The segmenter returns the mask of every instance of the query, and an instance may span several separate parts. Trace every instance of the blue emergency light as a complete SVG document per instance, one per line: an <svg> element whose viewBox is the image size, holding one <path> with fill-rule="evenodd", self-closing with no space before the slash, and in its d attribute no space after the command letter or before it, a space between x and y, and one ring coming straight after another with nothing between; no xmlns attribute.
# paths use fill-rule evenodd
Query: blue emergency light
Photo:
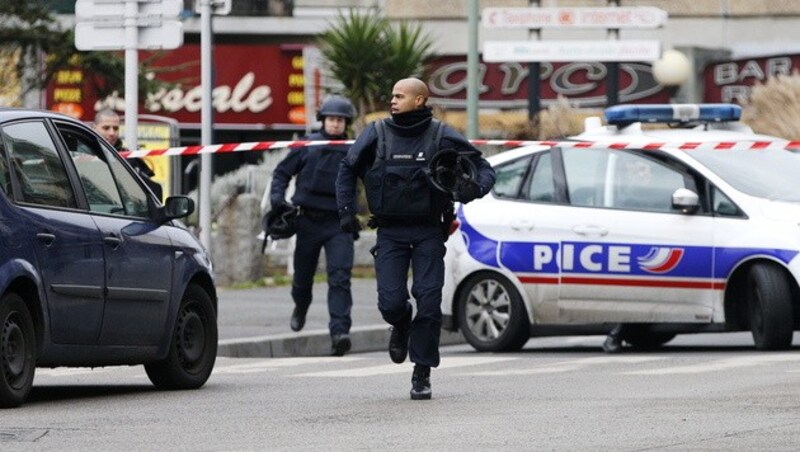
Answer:
<svg viewBox="0 0 800 452"><path fill-rule="evenodd" d="M635 122L650 123L681 123L704 122L725 122L736 121L740 119L742 110L740 106L733 104L720 104L652 104L634 105L630 104L613 106L603 110L607 123L623 127Z"/></svg>

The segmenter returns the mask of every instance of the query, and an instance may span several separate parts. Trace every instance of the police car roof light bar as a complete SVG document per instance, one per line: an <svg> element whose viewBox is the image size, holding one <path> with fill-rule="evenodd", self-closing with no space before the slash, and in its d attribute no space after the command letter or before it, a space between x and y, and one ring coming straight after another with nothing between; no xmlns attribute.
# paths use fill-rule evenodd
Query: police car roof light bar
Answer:
<svg viewBox="0 0 800 452"><path fill-rule="evenodd" d="M605 117L608 124L624 127L636 122L649 123L678 123L701 122L725 122L736 121L740 119L742 110L740 106L733 104L720 104L672 104L620 105L609 107L604 110Z"/></svg>

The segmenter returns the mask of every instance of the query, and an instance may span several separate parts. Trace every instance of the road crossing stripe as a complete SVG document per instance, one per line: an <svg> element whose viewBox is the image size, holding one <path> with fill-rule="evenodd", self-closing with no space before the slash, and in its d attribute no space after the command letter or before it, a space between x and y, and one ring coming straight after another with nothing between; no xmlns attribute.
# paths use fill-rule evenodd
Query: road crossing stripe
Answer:
<svg viewBox="0 0 800 452"><path fill-rule="evenodd" d="M357 362L366 358L357 357L298 357L294 358L271 358L243 364L237 364L229 366L216 366L212 374L237 374L261 372L272 369L299 366L307 364L346 363Z"/></svg>
<svg viewBox="0 0 800 452"><path fill-rule="evenodd" d="M401 365L395 364L389 364L357 368L305 373L291 375L294 377L363 377L401 373L410 373L413 368L413 363L407 362ZM481 356L469 357L456 356L443 358L440 365L437 369L447 369L479 365L491 364L521 359L516 357L495 357L491 356L485 357Z"/></svg>
<svg viewBox="0 0 800 452"><path fill-rule="evenodd" d="M766 364L797 361L800 361L800 354L794 353L785 353L781 354L765 354L742 356L717 360L698 364L682 366L669 367L654 369L623 372L626 375L662 375L691 374L713 372L738 368L759 366Z"/></svg>
<svg viewBox="0 0 800 452"><path fill-rule="evenodd" d="M471 375L482 376L507 376L558 373L579 370L588 366L608 364L636 364L646 362L650 362L667 359L663 357L641 356L601 356L556 362L549 362L543 363L531 368L498 370L476 372L472 372Z"/></svg>

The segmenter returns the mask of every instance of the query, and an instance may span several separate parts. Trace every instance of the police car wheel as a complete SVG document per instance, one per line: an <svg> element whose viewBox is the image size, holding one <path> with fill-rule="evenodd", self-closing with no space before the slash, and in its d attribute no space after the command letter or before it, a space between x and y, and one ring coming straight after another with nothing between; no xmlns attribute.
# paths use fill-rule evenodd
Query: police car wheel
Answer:
<svg viewBox="0 0 800 452"><path fill-rule="evenodd" d="M527 311L521 298L513 284L504 277L495 273L479 273L466 280L460 292L457 306L459 327L468 343L479 351L513 351L521 349L530 337L530 328Z"/></svg>
<svg viewBox="0 0 800 452"><path fill-rule="evenodd" d="M754 264L748 275L746 294L748 320L756 348L760 350L787 350L791 345L793 333L793 317L790 286L784 271L773 264Z"/></svg>

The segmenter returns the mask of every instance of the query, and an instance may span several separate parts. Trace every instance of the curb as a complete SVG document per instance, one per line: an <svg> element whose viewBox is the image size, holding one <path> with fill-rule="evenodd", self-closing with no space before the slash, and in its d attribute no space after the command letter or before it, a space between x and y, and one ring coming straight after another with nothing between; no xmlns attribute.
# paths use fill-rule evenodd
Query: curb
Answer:
<svg viewBox="0 0 800 452"><path fill-rule="evenodd" d="M327 329L320 329L299 333L294 333L266 336L219 340L217 356L224 357L244 358L269 357L273 358L286 357L315 356L331 356L331 339ZM352 328L350 332L352 347L349 353L361 353L387 350L390 334L389 325L372 325ZM452 332L442 330L440 340L440 345L456 345L466 343L461 332Z"/></svg>

